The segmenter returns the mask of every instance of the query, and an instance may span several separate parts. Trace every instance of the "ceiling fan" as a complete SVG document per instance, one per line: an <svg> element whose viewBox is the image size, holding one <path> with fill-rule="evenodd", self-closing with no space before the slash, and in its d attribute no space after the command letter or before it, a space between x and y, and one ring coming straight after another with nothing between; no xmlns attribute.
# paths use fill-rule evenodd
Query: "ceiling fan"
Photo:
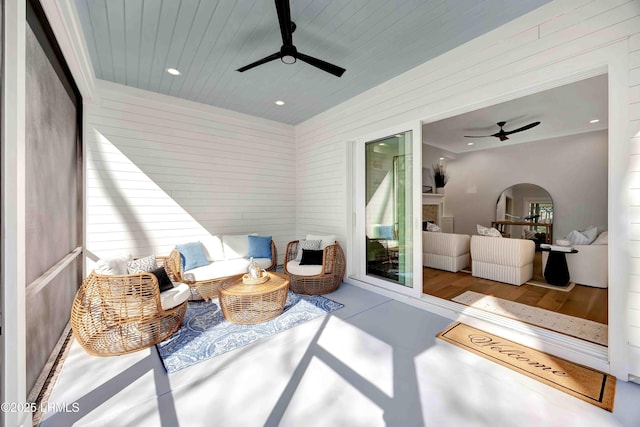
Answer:
<svg viewBox="0 0 640 427"><path fill-rule="evenodd" d="M293 44L292 35L296 28L296 24L291 21L289 0L275 0L281 35L283 44L279 51L238 69L235 71L243 72L263 64L279 59L286 64L294 64L298 59L331 74L339 77L346 71L345 69L313 57L309 56L297 51L296 47Z"/></svg>
<svg viewBox="0 0 640 427"><path fill-rule="evenodd" d="M471 138L497 137L501 141L509 140L508 135L530 129L540 124L542 122L534 122L517 129L509 131L505 131L502 127L506 124L505 120L497 123L500 128L499 132L491 135L475 136L466 136L464 137Z"/></svg>

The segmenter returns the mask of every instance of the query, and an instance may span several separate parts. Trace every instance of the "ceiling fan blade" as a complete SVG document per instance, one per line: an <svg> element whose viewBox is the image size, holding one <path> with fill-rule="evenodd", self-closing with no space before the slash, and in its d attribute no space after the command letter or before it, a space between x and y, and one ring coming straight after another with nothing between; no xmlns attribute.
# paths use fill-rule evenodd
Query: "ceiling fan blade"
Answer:
<svg viewBox="0 0 640 427"><path fill-rule="evenodd" d="M333 75L340 77L346 71L345 69L313 57L308 56L298 52L292 41L292 34L296 27L291 20L290 4L289 0L275 0L278 18L283 44L280 51L236 70L242 72L274 60L279 59L288 64L294 63L296 59L298 59Z"/></svg>
<svg viewBox="0 0 640 427"><path fill-rule="evenodd" d="M345 69L313 57L311 57L302 53L298 52L297 54L297 58L304 62L305 62L324 71L339 77L346 71Z"/></svg>
<svg viewBox="0 0 640 427"><path fill-rule="evenodd" d="M280 52L277 52L270 55L252 63L244 66L236 70L237 71L239 72L243 72L255 67L277 59L280 59Z"/></svg>
<svg viewBox="0 0 640 427"><path fill-rule="evenodd" d="M502 133L505 135L507 135L512 134L518 132L524 131L532 128L540 124L541 122L537 121L539 122L534 122L517 129L510 131L506 131Z"/></svg>
<svg viewBox="0 0 640 427"><path fill-rule="evenodd" d="M283 45L292 45L292 35L293 27L291 19L290 8L289 0L275 0L278 18L282 39Z"/></svg>

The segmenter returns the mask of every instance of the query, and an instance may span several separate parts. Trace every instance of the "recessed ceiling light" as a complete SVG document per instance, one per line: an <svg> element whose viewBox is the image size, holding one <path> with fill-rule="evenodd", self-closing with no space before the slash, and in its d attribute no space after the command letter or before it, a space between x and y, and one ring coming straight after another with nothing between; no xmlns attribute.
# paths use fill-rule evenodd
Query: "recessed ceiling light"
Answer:
<svg viewBox="0 0 640 427"><path fill-rule="evenodd" d="M440 157L439 160L445 160L445 158L444 157Z"/></svg>
<svg viewBox="0 0 640 427"><path fill-rule="evenodd" d="M276 99L275 104L279 106L285 105L285 102L281 100L277 100Z"/></svg>
<svg viewBox="0 0 640 427"><path fill-rule="evenodd" d="M468 146L472 146L475 144L472 142L468 142L467 144Z"/></svg>
<svg viewBox="0 0 640 427"><path fill-rule="evenodd" d="M590 120L589 123L593 124L594 123L598 123L599 121L599 119L592 119L594 120Z"/></svg>
<svg viewBox="0 0 640 427"><path fill-rule="evenodd" d="M168 68L166 71L170 74L176 76L181 74L180 71L174 68Z"/></svg>

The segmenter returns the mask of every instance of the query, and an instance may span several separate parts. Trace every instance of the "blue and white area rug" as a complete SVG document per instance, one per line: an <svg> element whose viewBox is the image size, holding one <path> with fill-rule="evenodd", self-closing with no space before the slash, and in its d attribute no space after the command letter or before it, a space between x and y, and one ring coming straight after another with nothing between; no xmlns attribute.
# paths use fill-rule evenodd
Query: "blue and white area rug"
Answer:
<svg viewBox="0 0 640 427"><path fill-rule="evenodd" d="M229 322L225 319L217 301L190 301L181 328L169 338L157 345L158 352L167 372L172 373L205 360L224 353L250 344L325 314L340 309L344 305L321 296L310 296L300 295L289 291L284 311L281 315L267 322L254 325L240 325Z"/></svg>

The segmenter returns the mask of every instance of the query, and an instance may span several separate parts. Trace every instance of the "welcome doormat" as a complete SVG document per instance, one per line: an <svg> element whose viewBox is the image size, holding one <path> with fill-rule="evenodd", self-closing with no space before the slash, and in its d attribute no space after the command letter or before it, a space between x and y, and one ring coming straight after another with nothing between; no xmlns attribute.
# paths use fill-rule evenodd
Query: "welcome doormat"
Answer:
<svg viewBox="0 0 640 427"><path fill-rule="evenodd" d="M217 300L211 301L190 301L183 321L179 330L166 340L156 345L160 357L167 372L172 373L226 352L240 348L293 327L317 317L341 309L344 305L322 296L310 296L302 295L289 291L283 313L279 316L269 321L253 325L241 325L228 322L224 317Z"/></svg>
<svg viewBox="0 0 640 427"><path fill-rule="evenodd" d="M612 412L614 401L616 378L591 368L576 364L505 339L462 323L456 323L437 334L438 338L472 352L569 394L594 405Z"/></svg>
<svg viewBox="0 0 640 427"><path fill-rule="evenodd" d="M471 291L466 291L451 300L472 307L541 327L605 346L608 346L608 326L601 323L527 305Z"/></svg>

